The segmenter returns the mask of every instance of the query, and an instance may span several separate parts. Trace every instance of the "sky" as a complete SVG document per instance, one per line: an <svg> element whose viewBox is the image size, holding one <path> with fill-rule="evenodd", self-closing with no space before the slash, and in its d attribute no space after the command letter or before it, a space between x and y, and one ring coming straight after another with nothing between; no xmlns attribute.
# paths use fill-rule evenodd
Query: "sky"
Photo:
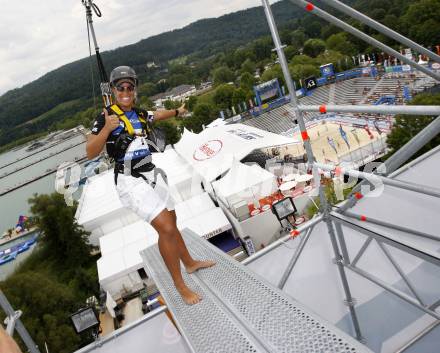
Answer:
<svg viewBox="0 0 440 353"><path fill-rule="evenodd" d="M80 0L24 0L18 1L0 0L1 15L0 28L0 85L0 95L11 89L20 87L63 65L88 56L88 46L85 15L85 10ZM96 35L101 52L134 43L151 36L170 30L183 27L199 19L215 17L247 8L261 5L261 1L255 0L94 0L102 12L102 18L93 16Z"/></svg>

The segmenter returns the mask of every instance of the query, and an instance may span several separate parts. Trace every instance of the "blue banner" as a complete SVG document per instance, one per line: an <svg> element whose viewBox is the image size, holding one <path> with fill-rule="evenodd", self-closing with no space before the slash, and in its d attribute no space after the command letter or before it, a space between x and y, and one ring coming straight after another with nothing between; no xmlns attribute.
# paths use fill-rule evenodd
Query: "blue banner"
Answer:
<svg viewBox="0 0 440 353"><path fill-rule="evenodd" d="M346 132L344 131L341 124L339 126L339 131L341 135L341 136L347 145L350 150L350 147L347 136Z"/></svg>

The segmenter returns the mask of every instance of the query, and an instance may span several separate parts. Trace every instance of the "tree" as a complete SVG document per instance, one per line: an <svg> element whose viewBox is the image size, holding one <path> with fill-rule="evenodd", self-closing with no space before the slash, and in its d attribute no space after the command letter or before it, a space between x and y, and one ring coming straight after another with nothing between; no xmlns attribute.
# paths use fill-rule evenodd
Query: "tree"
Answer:
<svg viewBox="0 0 440 353"><path fill-rule="evenodd" d="M163 102L165 109L171 110L179 108L182 104L181 102L177 101L169 100L169 99Z"/></svg>
<svg viewBox="0 0 440 353"><path fill-rule="evenodd" d="M311 56L303 55L295 55L290 62L290 64L295 65L317 65L317 63L316 59L309 57Z"/></svg>
<svg viewBox="0 0 440 353"><path fill-rule="evenodd" d="M51 352L69 353L78 349L80 344L85 344L91 341L75 334L72 326L69 321L69 316L78 309L80 304L86 298L75 298L74 294L70 288L65 284L54 281L47 273L42 273L33 271L29 271L24 273L15 274L2 283L1 286L12 305L17 308L20 308L25 314L20 318L38 346L43 348L46 341Z"/></svg>
<svg viewBox="0 0 440 353"><path fill-rule="evenodd" d="M177 143L180 139L180 133L176 125L171 122L172 121L163 120L155 123L154 124L155 127L158 127L164 130L166 138L166 143L169 144L173 144Z"/></svg>
<svg viewBox="0 0 440 353"><path fill-rule="evenodd" d="M334 34L329 37L326 42L326 45L327 49L337 51L343 54L351 56L356 54L356 50L353 44L348 41L348 37L346 33L337 33L339 34Z"/></svg>
<svg viewBox="0 0 440 353"><path fill-rule="evenodd" d="M284 29L282 29L279 34L280 36L281 43L284 45L288 45L292 44L292 34L290 30L286 28Z"/></svg>
<svg viewBox="0 0 440 353"><path fill-rule="evenodd" d="M348 69L352 67L352 58L344 55L339 52L331 50L327 50L326 52L319 55L316 59L318 65L322 65L330 63L334 63L336 71L342 71L344 67Z"/></svg>
<svg viewBox="0 0 440 353"><path fill-rule="evenodd" d="M139 106L144 109L148 110L152 110L155 107L153 102L148 97L144 96L139 99Z"/></svg>
<svg viewBox="0 0 440 353"><path fill-rule="evenodd" d="M406 14L401 18L405 29L409 34L412 39L426 46L429 45L437 45L440 41L440 33L438 29L440 25L440 0L420 0L410 5Z"/></svg>
<svg viewBox="0 0 440 353"><path fill-rule="evenodd" d="M191 112L193 111L198 101L198 100L197 96L190 96L185 105L186 109Z"/></svg>
<svg viewBox="0 0 440 353"><path fill-rule="evenodd" d="M228 82L234 81L235 77L233 72L227 67L223 66L218 68L213 71L213 77L214 83L215 85L219 85L225 83L230 83Z"/></svg>
<svg viewBox="0 0 440 353"><path fill-rule="evenodd" d="M253 75L254 75L256 68L256 66L254 62L249 59L246 59L241 66L241 72L244 73L249 73Z"/></svg>
<svg viewBox="0 0 440 353"><path fill-rule="evenodd" d="M234 88L232 85L224 84L220 86L216 89L216 90L213 97L213 101L218 108L222 110L222 109L226 109L231 107L232 105L232 97L234 93Z"/></svg>
<svg viewBox="0 0 440 353"><path fill-rule="evenodd" d="M138 92L139 96L144 96L149 97L154 95L157 93L158 93L156 85L150 82L146 82L138 87Z"/></svg>
<svg viewBox="0 0 440 353"><path fill-rule="evenodd" d="M188 129L196 133L202 131L203 125L207 125L215 119L218 113L218 111L210 104L204 103L197 104L191 117L184 120L183 125Z"/></svg>
<svg viewBox="0 0 440 353"><path fill-rule="evenodd" d="M251 74L247 72L246 72L242 74L240 78L240 88L244 89L246 91L251 91L253 90L253 86L256 84L256 80L254 76Z"/></svg>
<svg viewBox="0 0 440 353"><path fill-rule="evenodd" d="M311 76L318 76L319 74L319 69L315 66L307 64L305 65L289 65L289 70L291 74L293 79L297 81L304 79Z"/></svg>
<svg viewBox="0 0 440 353"><path fill-rule="evenodd" d="M398 115L394 124L392 130L387 139L388 146L392 149L392 154L398 150L426 126L433 121L434 117L424 116L402 116ZM440 94L433 95L431 94L419 94L409 103L412 105L440 105ZM440 144L440 136L438 135L421 149L417 154L418 156L432 149Z"/></svg>
<svg viewBox="0 0 440 353"><path fill-rule="evenodd" d="M264 37L259 39L258 39L254 42L253 46L253 50L257 61L260 61L271 57L271 56L273 45L271 37Z"/></svg>
<svg viewBox="0 0 440 353"><path fill-rule="evenodd" d="M325 51L326 46L324 41L320 39L310 39L305 42L303 50L303 53L311 57L315 57Z"/></svg>
<svg viewBox="0 0 440 353"><path fill-rule="evenodd" d="M302 48L307 38L303 30L299 29L297 30L295 30L292 34L292 38L291 42L292 46L299 48Z"/></svg>
<svg viewBox="0 0 440 353"><path fill-rule="evenodd" d="M57 192L50 195L36 195L28 201L31 206L31 211L36 219L36 223L41 232L40 241L46 249L49 257L53 258L58 264L66 268L73 268L89 262L92 247L87 242L89 233L78 225L74 217L76 209L76 205L72 207L67 206L63 196Z"/></svg>
<svg viewBox="0 0 440 353"><path fill-rule="evenodd" d="M296 55L300 54L299 53L297 48L293 46L287 46L284 50L284 51L286 58L288 61Z"/></svg>
<svg viewBox="0 0 440 353"><path fill-rule="evenodd" d="M240 104L246 100L246 91L241 88L239 88L235 90L232 97L232 105L235 106L239 105Z"/></svg>
<svg viewBox="0 0 440 353"><path fill-rule="evenodd" d="M269 81L275 78L277 78L278 79L281 86L285 84L283 73L280 65L278 64L270 68L264 71L264 72L261 77L261 81L264 82Z"/></svg>
<svg viewBox="0 0 440 353"><path fill-rule="evenodd" d="M234 67L235 69L239 69L244 63L244 62L248 61L252 62L251 58L255 58L254 54L250 49L246 48L238 48L234 53Z"/></svg>

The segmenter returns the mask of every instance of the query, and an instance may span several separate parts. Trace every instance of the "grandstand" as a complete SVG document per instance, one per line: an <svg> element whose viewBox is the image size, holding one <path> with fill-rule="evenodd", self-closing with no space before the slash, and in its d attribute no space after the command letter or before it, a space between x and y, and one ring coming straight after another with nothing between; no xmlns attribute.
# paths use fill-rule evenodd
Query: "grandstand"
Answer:
<svg viewBox="0 0 440 353"><path fill-rule="evenodd" d="M362 77L356 78L318 87L308 95L299 99L300 104L307 105L335 104L342 105L375 104L382 96L391 95L395 97L395 104L404 104L403 89L404 86L408 86L412 95L425 91L436 84L435 80L420 72L415 71L406 73L385 73L381 78L367 77ZM285 134L290 130L296 126L293 117L293 111L288 103L282 106L242 122L242 123L275 133L280 134ZM310 121L320 116L320 113L305 113L305 120ZM372 118L377 118L377 115L367 114L353 114L357 117Z"/></svg>
<svg viewBox="0 0 440 353"><path fill-rule="evenodd" d="M387 153L386 136L390 131L392 123L392 115L380 115L366 113L336 114L323 114L315 112L308 112L303 114L310 137L313 150L318 162L349 165L353 168L357 168L379 158ZM381 76L373 77L359 77L321 86L312 91L307 95L299 99L301 105L322 105L326 104L349 105L365 104L369 105L386 104L394 104L401 105L405 104L404 87L408 89L411 95L424 91L435 85L436 81L425 74L418 71L385 73ZM301 140L299 128L296 123L294 111L291 105L288 103L242 122L243 123L264 130L286 136L293 136ZM286 161L299 160L305 157L305 150L296 146L292 148L285 148L278 157ZM344 126L344 131L347 135L347 143L341 136L340 126ZM330 143L334 144L333 149Z"/></svg>

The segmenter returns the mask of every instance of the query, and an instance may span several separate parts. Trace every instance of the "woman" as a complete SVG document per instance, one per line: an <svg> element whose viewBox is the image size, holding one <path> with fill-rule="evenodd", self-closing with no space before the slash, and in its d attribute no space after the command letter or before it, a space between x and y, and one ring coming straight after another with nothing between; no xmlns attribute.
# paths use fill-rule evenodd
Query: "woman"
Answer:
<svg viewBox="0 0 440 353"><path fill-rule="evenodd" d="M122 204L135 212L138 216L147 221L153 226L159 235L158 245L161 254L174 282L176 288L186 304L194 304L200 301L201 296L190 289L184 282L180 268L181 259L187 272L191 273L200 269L213 266L215 262L194 260L189 253L177 227L173 201L166 185L161 178L156 182L154 175L155 168L151 158L151 150L155 148L148 139L148 122L163 120L186 113L183 105L178 109L149 112L135 107L138 81L136 73L131 67L121 66L114 69L110 76L110 82L117 105L107 109L96 119L88 139L86 148L88 158L92 159L99 155L106 145L108 154L115 159L115 183Z"/></svg>

